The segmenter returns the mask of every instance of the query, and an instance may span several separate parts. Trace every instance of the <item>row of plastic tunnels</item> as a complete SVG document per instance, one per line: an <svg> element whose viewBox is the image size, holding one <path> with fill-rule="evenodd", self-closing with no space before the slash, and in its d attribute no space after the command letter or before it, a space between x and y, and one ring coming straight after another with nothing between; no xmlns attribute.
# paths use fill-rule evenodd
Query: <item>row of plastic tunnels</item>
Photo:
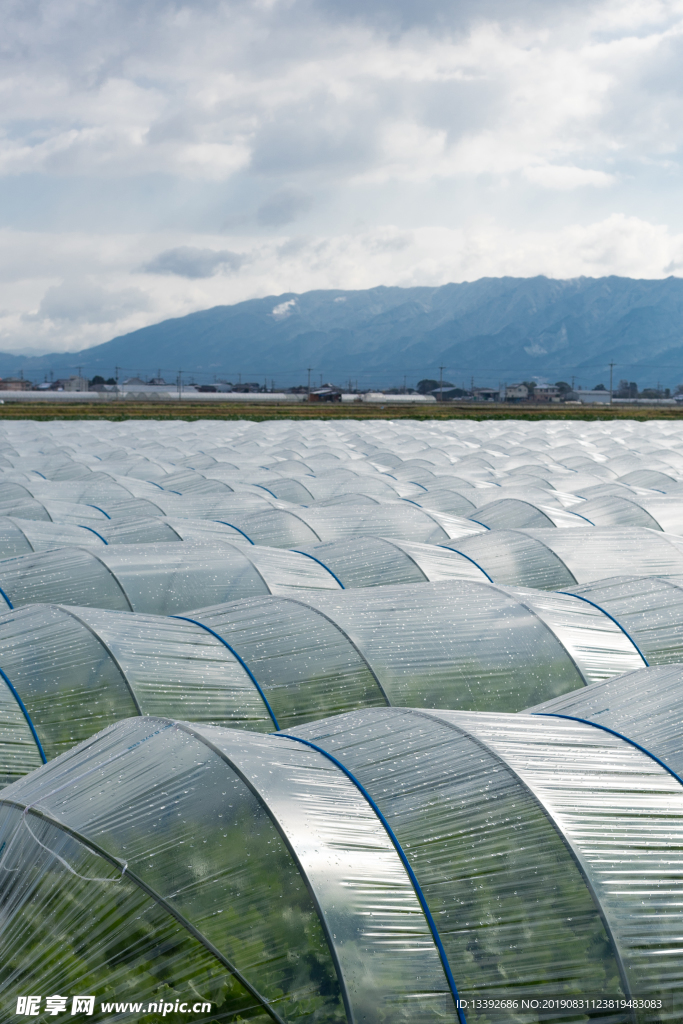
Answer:
<svg viewBox="0 0 683 1024"><path fill-rule="evenodd" d="M568 1024L575 1021L641 1024L683 1020L683 427L673 422L524 423L514 422L4 423L0 430L0 1021L108 1020L153 1024L166 1020L295 1024Z"/></svg>

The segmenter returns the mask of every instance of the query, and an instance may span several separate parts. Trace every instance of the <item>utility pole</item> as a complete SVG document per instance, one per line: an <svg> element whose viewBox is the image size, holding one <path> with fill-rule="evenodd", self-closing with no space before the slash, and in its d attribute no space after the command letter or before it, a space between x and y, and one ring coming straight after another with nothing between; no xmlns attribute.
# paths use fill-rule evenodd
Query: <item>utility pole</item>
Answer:
<svg viewBox="0 0 683 1024"><path fill-rule="evenodd" d="M310 392L311 394L310 381L311 369L309 366L308 370L308 374L307 395L309 402L310 400Z"/></svg>
<svg viewBox="0 0 683 1024"><path fill-rule="evenodd" d="M118 387L119 381L119 369L120 369L117 365L115 368L116 394L116 399L118 400L120 396Z"/></svg>
<svg viewBox="0 0 683 1024"><path fill-rule="evenodd" d="M444 366L440 366L440 375L439 396L439 400L443 402L443 374Z"/></svg>
<svg viewBox="0 0 683 1024"><path fill-rule="evenodd" d="M610 369L610 406L612 403L612 398L613 378L613 368L615 364L611 361L609 365Z"/></svg>
<svg viewBox="0 0 683 1024"><path fill-rule="evenodd" d="M182 370L179 370L177 379L178 395L178 400L181 401L182 383Z"/></svg>

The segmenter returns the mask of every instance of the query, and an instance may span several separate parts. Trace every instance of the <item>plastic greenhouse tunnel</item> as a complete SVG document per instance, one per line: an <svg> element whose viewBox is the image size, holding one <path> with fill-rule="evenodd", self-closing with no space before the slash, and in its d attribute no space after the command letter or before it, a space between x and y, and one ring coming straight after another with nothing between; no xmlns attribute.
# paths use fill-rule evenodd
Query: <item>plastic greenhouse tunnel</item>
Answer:
<svg viewBox="0 0 683 1024"><path fill-rule="evenodd" d="M171 617L55 605L33 605L7 612L0 620L0 781L5 785L113 722L134 715L162 715L265 732L364 707L387 705L517 711L545 699L642 667L646 662L618 624L594 606L570 596L506 590L486 584L456 582L342 592L337 603L312 597L271 597L241 601ZM473 639L472 626L476 621L480 632Z"/></svg>
<svg viewBox="0 0 683 1024"><path fill-rule="evenodd" d="M626 573L643 576L683 573L683 537L636 528L586 527L577 529L527 529L490 531L485 534L443 544L467 556L496 583L550 590L560 590Z"/></svg>
<svg viewBox="0 0 683 1024"><path fill-rule="evenodd" d="M674 894L682 885L683 787L666 769L622 738L566 718L372 707L269 736L160 718L140 718L119 722L0 793L0 893L4 910L0 986L7 1005L28 989L92 992L100 1006L120 1004L120 1020L163 1020L165 1004L185 1003L205 1020L343 1021L564 1022L585 1018L640 1024L680 1020L683 964L681 899L663 901L658 888L642 881L655 876ZM610 1001L605 1010L577 1014L576 999ZM667 835L667 847L649 841L652 835ZM603 837L596 857L595 835Z"/></svg>
<svg viewBox="0 0 683 1024"><path fill-rule="evenodd" d="M176 544L124 544L97 549L64 548L0 561L0 594L10 609L34 602L61 603L122 610L168 614L211 603L271 593L288 593L310 588L342 589L334 575L316 560L295 552L257 549L251 545L233 545L184 542Z"/></svg>

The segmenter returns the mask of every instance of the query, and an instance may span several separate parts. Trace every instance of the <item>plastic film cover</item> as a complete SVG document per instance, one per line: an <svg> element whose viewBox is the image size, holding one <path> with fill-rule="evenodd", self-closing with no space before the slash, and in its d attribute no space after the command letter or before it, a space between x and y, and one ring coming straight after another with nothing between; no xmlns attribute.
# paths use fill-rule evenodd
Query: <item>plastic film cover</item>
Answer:
<svg viewBox="0 0 683 1024"><path fill-rule="evenodd" d="M281 728L297 722L312 720L331 713L339 713L370 705L385 705L386 699L371 670L349 638L331 621L301 601L273 597L261 600L246 600L190 613L193 618L217 632L239 655L249 667L263 690Z"/></svg>
<svg viewBox="0 0 683 1024"><path fill-rule="evenodd" d="M126 870L122 877L139 878L152 896L160 898L237 969L284 1020L342 1022L345 1018L336 971L317 911L302 874L265 805L232 767L203 741L163 719L137 718L117 725L3 791L0 802L36 807L94 844ZM125 957L135 936L137 924L129 921L123 906L110 915L108 927ZM107 877L98 863L78 874ZM64 967L75 976L80 964L67 961ZM29 816L22 815L24 830Z"/></svg>
<svg viewBox="0 0 683 1024"><path fill-rule="evenodd" d="M214 728L197 729L215 743L255 787L279 823L298 859L318 902L337 955L353 1019L367 1022L456 1020L455 1008L438 952L412 884L382 823L358 789L335 765L319 753L284 737L237 736Z"/></svg>
<svg viewBox="0 0 683 1024"><path fill-rule="evenodd" d="M508 999L579 994L585 991L620 993L619 967L596 905L570 852L538 803L502 759L461 730L412 710L392 709L362 711L289 730L327 749L356 775L380 806L408 857L439 929L462 999ZM554 1021L572 1019L572 1013L521 1011L519 1003L515 1011L466 1008L467 1024L486 1024L491 1020Z"/></svg>
<svg viewBox="0 0 683 1024"><path fill-rule="evenodd" d="M586 724L539 716L474 715L455 712L430 712L465 729L500 755L534 794L570 846L592 888L614 938L631 995L643 997L679 992L683 981L683 959L680 936L683 925L683 910L674 895L683 869L683 786L652 759L622 740ZM680 1006L673 1011L656 1011L649 1019L680 1020Z"/></svg>
<svg viewBox="0 0 683 1024"><path fill-rule="evenodd" d="M70 609L71 613L89 626L111 652L133 692L143 714L167 716L267 731L273 728L272 720L251 678L233 654L213 635L195 624L174 618L139 614L134 615L87 609Z"/></svg>

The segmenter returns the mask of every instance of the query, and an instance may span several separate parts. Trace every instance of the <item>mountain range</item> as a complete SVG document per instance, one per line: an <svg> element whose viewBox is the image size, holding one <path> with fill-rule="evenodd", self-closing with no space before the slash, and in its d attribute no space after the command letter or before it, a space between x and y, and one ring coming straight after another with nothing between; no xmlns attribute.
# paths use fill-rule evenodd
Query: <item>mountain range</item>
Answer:
<svg viewBox="0 0 683 1024"><path fill-rule="evenodd" d="M171 382L182 369L184 381L211 382L215 379L253 381L284 386L306 383L309 366L312 381L358 382L358 387L410 385L425 377L438 379L440 370L454 384L494 384L532 378L563 379L587 387L609 382L609 363L614 363L614 379L627 378L644 387L659 382L670 387L683 379L683 279L643 280L615 277L556 280L541 276L532 278L489 278L437 287L378 287L365 290L320 290L271 296L213 308L151 325L76 353L52 354L28 358L0 352L0 375L9 376L21 370L27 379L42 380L45 375L67 376L82 367L84 375L121 376L163 376Z"/></svg>

